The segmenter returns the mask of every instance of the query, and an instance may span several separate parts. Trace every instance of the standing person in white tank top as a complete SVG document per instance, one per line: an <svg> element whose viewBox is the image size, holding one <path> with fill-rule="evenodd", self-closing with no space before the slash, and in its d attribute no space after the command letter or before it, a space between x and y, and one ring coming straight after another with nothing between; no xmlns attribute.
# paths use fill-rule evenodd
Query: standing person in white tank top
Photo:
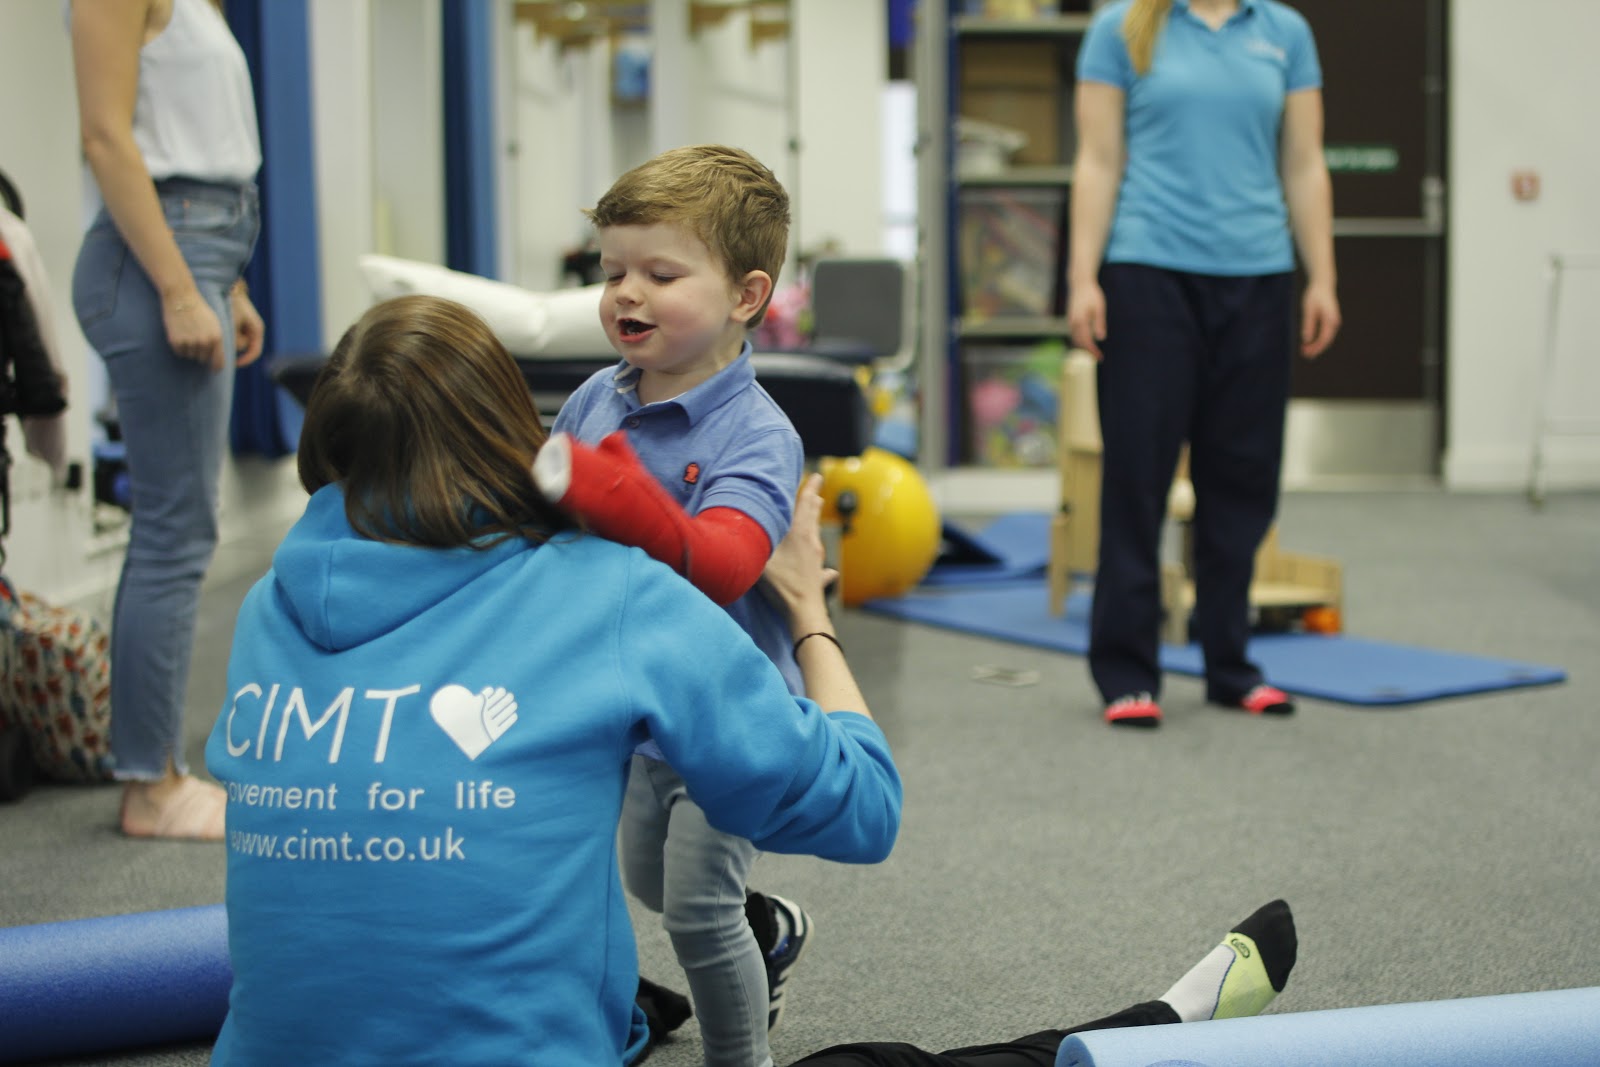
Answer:
<svg viewBox="0 0 1600 1067"><path fill-rule="evenodd" d="M118 778L125 782L118 825L128 836L222 840L225 796L218 786L188 774L183 724L199 589L216 544L218 491L231 407L234 368L254 361L262 352L265 327L241 279L260 225L255 179L262 160L251 81L243 54L215 0L71 0L68 8L84 158L104 206L86 233L73 275L73 300L79 323L107 368L130 475L130 536L111 626L112 748Z"/></svg>

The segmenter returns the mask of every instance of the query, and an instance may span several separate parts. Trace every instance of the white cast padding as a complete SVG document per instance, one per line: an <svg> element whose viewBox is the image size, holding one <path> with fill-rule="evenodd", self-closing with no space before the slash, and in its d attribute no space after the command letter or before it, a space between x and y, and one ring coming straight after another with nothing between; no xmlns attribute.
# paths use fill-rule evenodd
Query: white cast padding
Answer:
<svg viewBox="0 0 1600 1067"><path fill-rule="evenodd" d="M1600 1062L1600 987L1260 1016L1249 1018L1095 1031L1069 1036L1058 1052L1056 1067L1309 1067L1507 1067L1593 1067Z"/></svg>
<svg viewBox="0 0 1600 1067"><path fill-rule="evenodd" d="M375 302L403 295L422 294L452 299L469 307L482 316L513 356L521 357L568 358L606 356L613 352L598 318L602 284L540 292L427 263L376 254L359 256L359 267Z"/></svg>

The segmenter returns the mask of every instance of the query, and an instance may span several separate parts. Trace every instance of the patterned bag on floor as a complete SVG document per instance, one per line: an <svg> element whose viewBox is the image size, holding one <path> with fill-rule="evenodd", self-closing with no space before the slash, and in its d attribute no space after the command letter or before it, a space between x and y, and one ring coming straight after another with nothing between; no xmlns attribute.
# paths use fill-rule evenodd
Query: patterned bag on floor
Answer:
<svg viewBox="0 0 1600 1067"><path fill-rule="evenodd" d="M0 719L27 736L36 769L46 777L78 783L111 779L110 730L109 643L107 629L91 615L74 609L50 605L30 594L21 592L0 576Z"/></svg>

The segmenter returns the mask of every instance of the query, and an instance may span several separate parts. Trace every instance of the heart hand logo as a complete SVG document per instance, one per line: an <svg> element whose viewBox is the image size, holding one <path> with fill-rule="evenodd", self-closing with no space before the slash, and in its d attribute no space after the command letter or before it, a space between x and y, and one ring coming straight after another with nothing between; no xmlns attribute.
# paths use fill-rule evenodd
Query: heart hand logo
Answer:
<svg viewBox="0 0 1600 1067"><path fill-rule="evenodd" d="M489 687L476 694L463 686L451 684L440 688L430 699L430 712L434 720L470 759L474 760L488 747L502 736L517 719L517 702L505 688Z"/></svg>

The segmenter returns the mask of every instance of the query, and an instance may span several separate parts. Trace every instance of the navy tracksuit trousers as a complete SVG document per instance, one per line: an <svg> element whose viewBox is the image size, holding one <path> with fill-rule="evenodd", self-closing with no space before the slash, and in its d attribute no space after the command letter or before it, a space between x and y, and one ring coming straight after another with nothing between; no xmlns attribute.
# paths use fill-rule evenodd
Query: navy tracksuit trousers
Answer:
<svg viewBox="0 0 1600 1067"><path fill-rule="evenodd" d="M1175 1010L1162 1000L1138 1003L1103 1019L1062 1030L1048 1030L1007 1041L933 1053L907 1043L863 1043L834 1046L798 1060L792 1067L1055 1067L1060 1046L1069 1035L1080 1032L1136 1026L1178 1024L1180 1020Z"/></svg>
<svg viewBox="0 0 1600 1067"><path fill-rule="evenodd" d="M1294 281L1291 273L1237 277L1192 274L1133 264L1107 264L1100 275L1107 304L1107 329L1096 381L1103 445L1099 558L1092 606L1089 657L1091 673L1106 703L1138 691L1159 694L1160 540L1178 457L1185 440L1190 444L1190 471L1196 502L1192 525L1196 594L1195 629L1204 655L1207 700L1233 705L1263 679L1246 655L1250 621L1248 596L1256 551L1274 519L1278 498L1285 417L1295 341Z"/></svg>

